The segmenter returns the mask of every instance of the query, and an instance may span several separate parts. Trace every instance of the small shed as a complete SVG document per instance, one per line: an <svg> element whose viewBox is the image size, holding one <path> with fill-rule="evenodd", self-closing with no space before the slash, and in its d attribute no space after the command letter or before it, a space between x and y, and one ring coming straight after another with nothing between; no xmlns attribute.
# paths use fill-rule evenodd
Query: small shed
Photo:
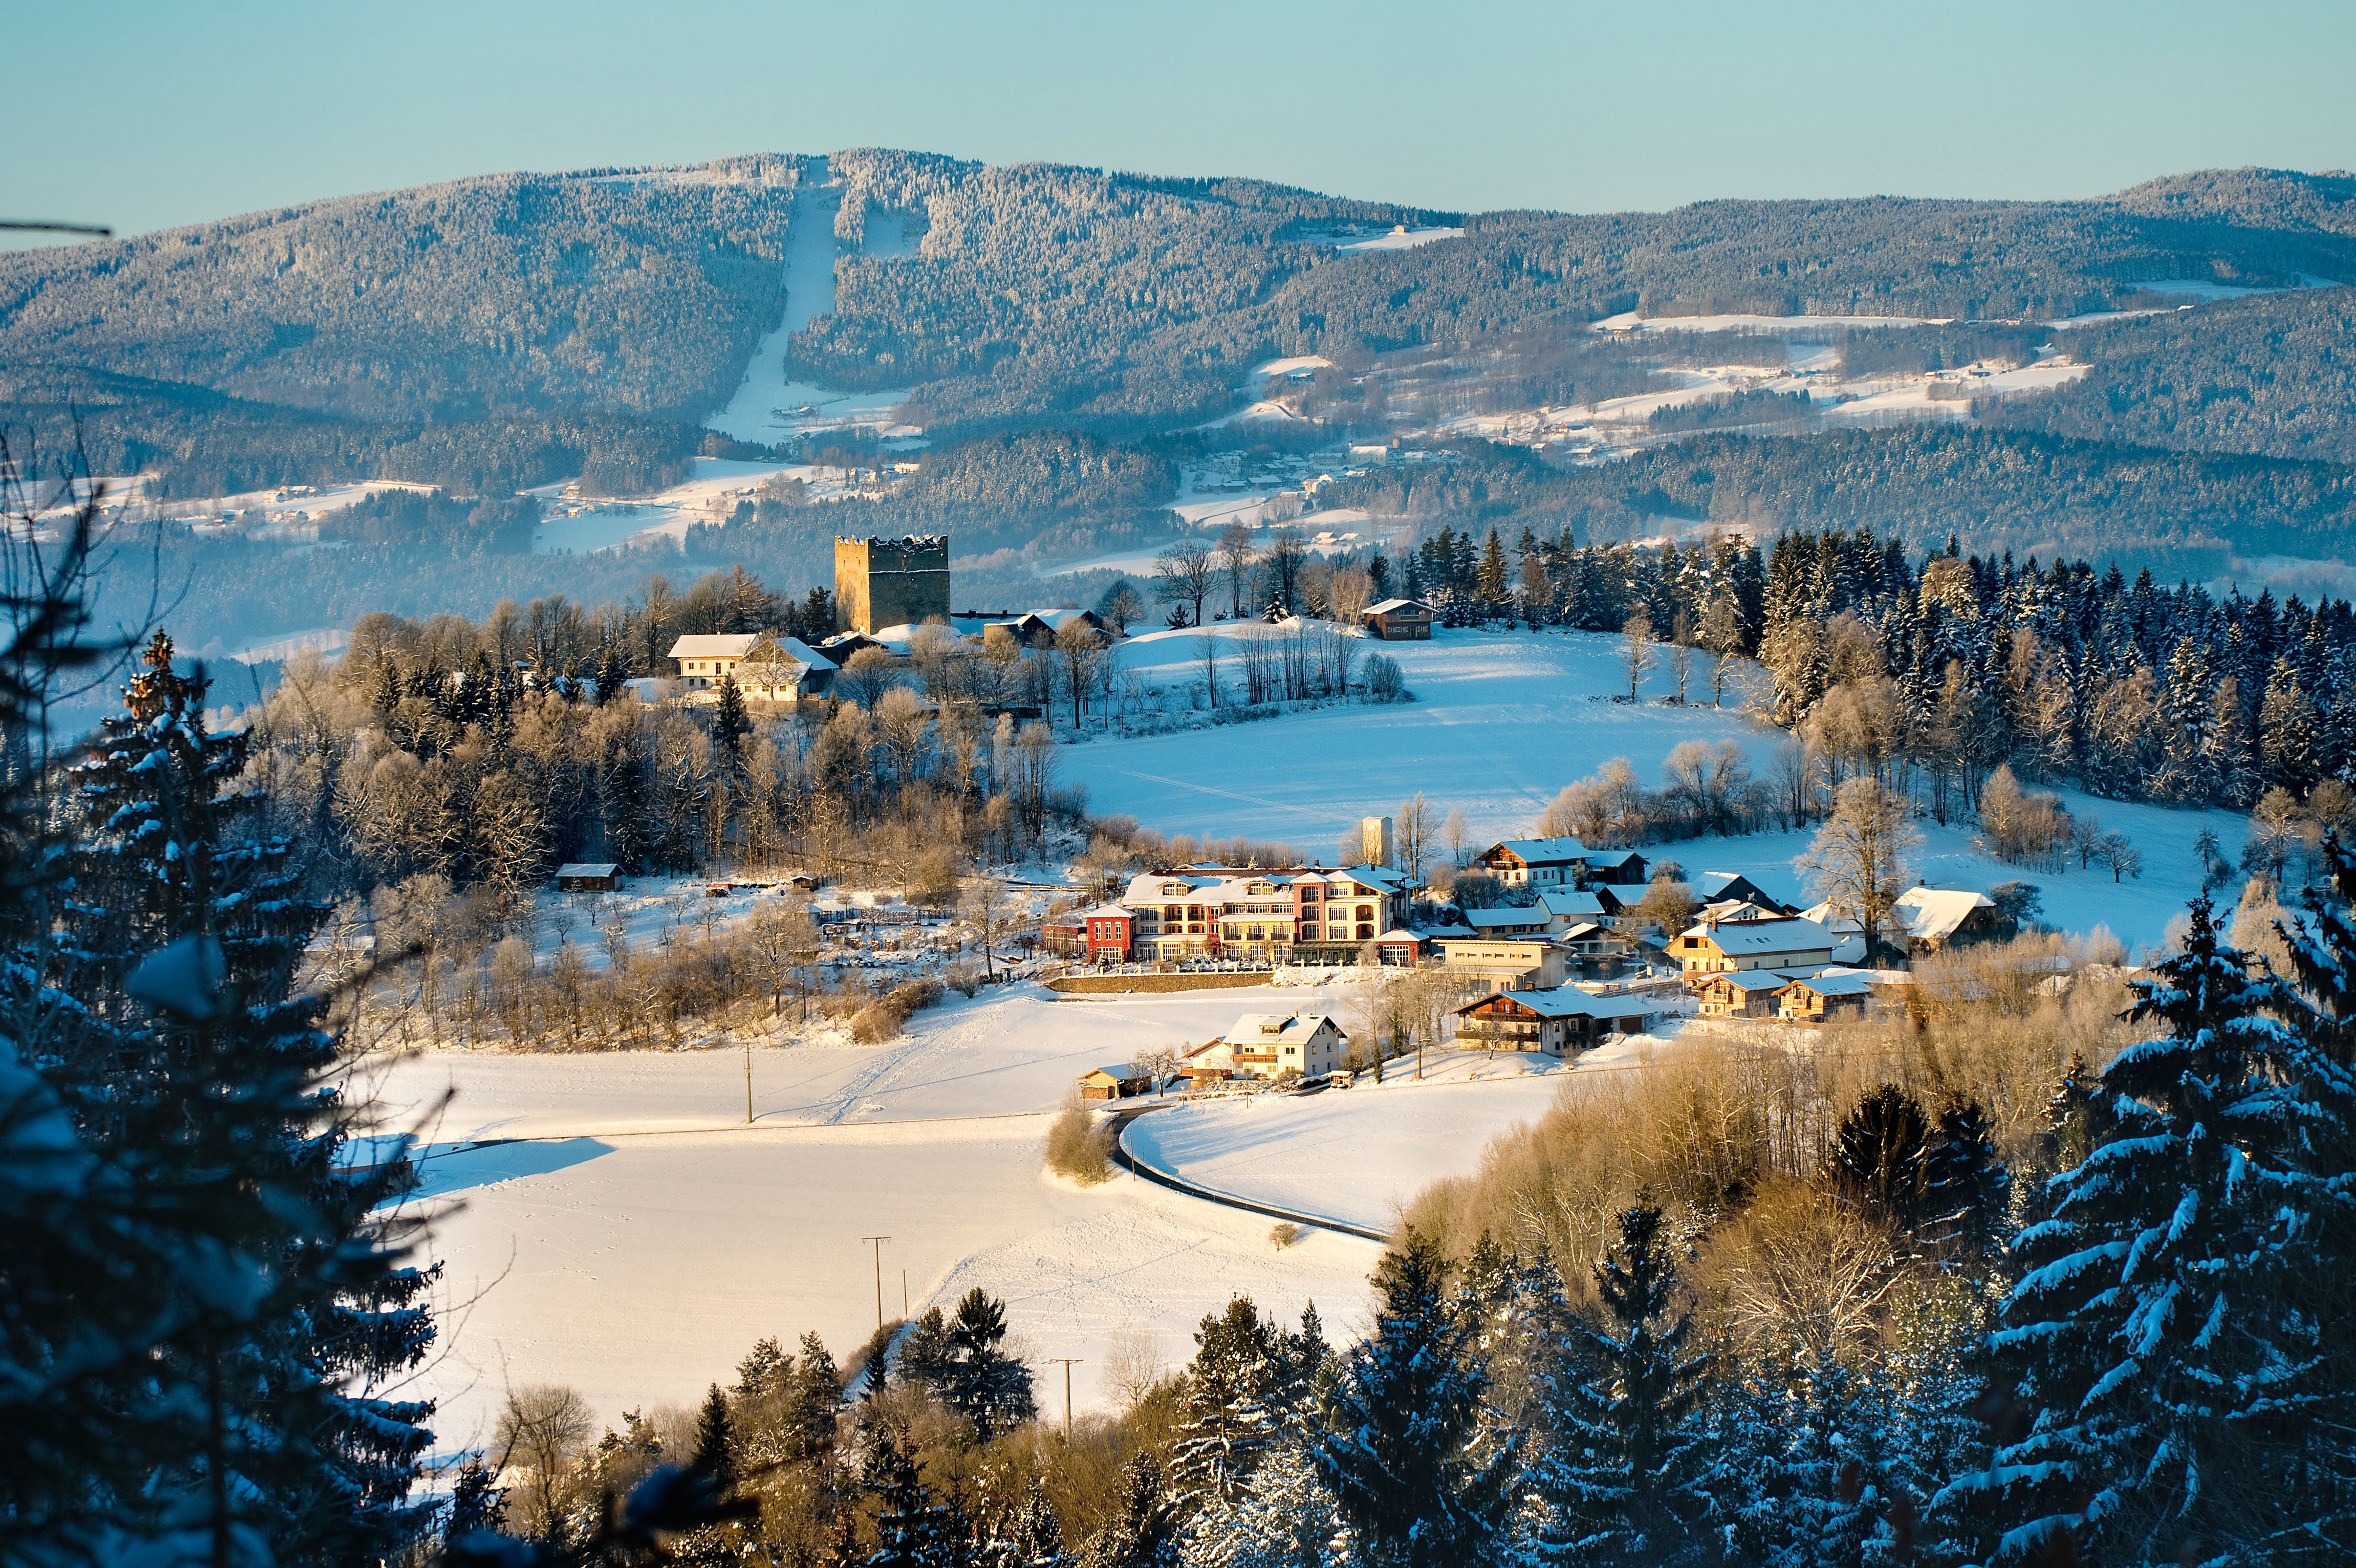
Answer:
<svg viewBox="0 0 2356 1568"><path fill-rule="evenodd" d="M1149 1093L1152 1086L1151 1075L1133 1063L1115 1063L1097 1067L1081 1075L1078 1081L1079 1096L1084 1100L1112 1100Z"/></svg>
<svg viewBox="0 0 2356 1568"><path fill-rule="evenodd" d="M616 865L613 863L567 863L557 869L556 877L558 890L567 891L616 891L619 884Z"/></svg>

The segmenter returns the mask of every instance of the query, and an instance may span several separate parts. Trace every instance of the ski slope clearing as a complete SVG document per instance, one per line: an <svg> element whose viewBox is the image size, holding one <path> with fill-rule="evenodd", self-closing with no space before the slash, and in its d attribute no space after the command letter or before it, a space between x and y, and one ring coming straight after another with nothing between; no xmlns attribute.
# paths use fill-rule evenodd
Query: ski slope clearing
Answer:
<svg viewBox="0 0 2356 1568"><path fill-rule="evenodd" d="M1031 986L918 1014L906 1038L878 1048L809 1046L752 1051L755 1125L744 1126L745 1053L736 1051L577 1054L422 1053L363 1073L396 1125L450 1099L427 1131L424 1197L451 1208L434 1222L430 1255L445 1264L448 1355L424 1380L445 1406L438 1429L452 1446L483 1435L509 1383L573 1381L610 1422L626 1407L690 1401L763 1336L816 1329L841 1355L873 1328L876 1283L863 1236L884 1233L884 1310L897 1317L900 1268L916 1312L979 1285L1003 1297L1031 1355L1078 1355L1077 1403L1099 1403L1105 1362L1123 1333L1150 1332L1172 1360L1183 1360L1194 1323L1239 1291L1288 1316L1313 1297L1336 1335L1362 1325L1376 1243L1319 1230L1279 1253L1264 1219L1125 1178L1086 1190L1043 1173L1040 1153L1051 1111L1080 1071L1156 1047L1202 1041L1249 1011L1300 1005L1350 1015L1351 987L1248 987L1173 997L1063 999ZM1367 1212L1377 1228L1428 1175L1472 1168L1489 1137L1541 1111L1558 1074L1520 1078L1476 1053L1432 1052L1430 1082L1268 1104L1220 1137L1218 1181L1281 1189L1315 1212ZM1363 1189L1367 1168L1391 1171L1378 1200ZM1271 1129L1264 1168L1249 1153L1256 1127ZM1321 1147L1352 1152L1320 1180ZM1212 1128L1226 1112L1182 1113Z"/></svg>
<svg viewBox="0 0 2356 1568"><path fill-rule="evenodd" d="M1767 777L1786 738L1728 709L1664 704L1675 686L1665 667L1651 676L1636 706L1610 700L1627 689L1618 638L1590 633L1496 633L1438 630L1431 641L1381 644L1379 651L1401 663L1413 704L1334 707L1215 731L1088 741L1064 752L1065 777L1087 786L1093 812L1129 815L1164 833L1280 839L1311 855L1325 854L1344 827L1363 816L1387 814L1420 790L1442 811L1460 808L1481 843L1532 831L1540 811L1562 786L1624 756L1649 786L1658 786L1660 761L1680 741L1733 740L1744 747L1755 776ZM2143 850L2144 878L2116 887L2102 870L2027 871L1978 851L1967 825L1918 824L1925 840L1912 867L1934 885L1978 889L2018 879L2042 888L2047 922L2077 932L2103 924L2129 944L2156 942L2200 884L2195 837L2211 828L2231 859L2246 837L2246 822L2236 816L2102 800L2065 789L2055 791L2073 814L2091 812ZM1699 870L1740 871L1796 900L1805 890L1792 863L1813 837L1804 831L1650 845L1648 854ZM1119 658L1158 682L1200 681L1200 631L1154 633L1122 645ZM1236 679L1235 630L1215 624L1223 683Z"/></svg>

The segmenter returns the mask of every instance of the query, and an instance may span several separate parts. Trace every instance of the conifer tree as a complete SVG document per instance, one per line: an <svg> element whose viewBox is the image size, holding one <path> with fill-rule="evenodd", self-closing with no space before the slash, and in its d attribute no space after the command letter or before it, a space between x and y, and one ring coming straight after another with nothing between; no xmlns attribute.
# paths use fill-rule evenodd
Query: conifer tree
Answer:
<svg viewBox="0 0 2356 1568"><path fill-rule="evenodd" d="M1280 1371L1281 1351L1276 1328L1261 1319L1251 1299L1237 1296L1222 1313L1205 1315L1196 1331L1197 1354L1188 1369L1181 1422L1171 1461L1171 1481L1181 1496L1192 1500L1235 1498L1276 1432L1268 1400Z"/></svg>
<svg viewBox="0 0 2356 1568"><path fill-rule="evenodd" d="M2002 1538L1981 1543L2014 1554L2073 1551L2146 1561L2250 1546L2279 1477L2265 1475L2271 1383L2312 1353L2311 1336L2285 1316L2280 1097L2256 1072L2254 1051L2266 1034L2243 955L2223 945L2207 900L2195 901L2182 954L2159 966L2160 982L2133 1016L2167 1031L2123 1051L2101 1077L2115 1123L2082 1161L2052 1179L2049 1217L2023 1231L2016 1247L2024 1268L1991 1345L2033 1414L2027 1433L1999 1449L1990 1472L1958 1484L1948 1504L2013 1520Z"/></svg>
<svg viewBox="0 0 2356 1568"><path fill-rule="evenodd" d="M1122 1511L1102 1530L1091 1544L1087 1556L1089 1568L1178 1568L1176 1520L1158 1461L1150 1450L1141 1450L1129 1460L1122 1472Z"/></svg>
<svg viewBox="0 0 2356 1568"><path fill-rule="evenodd" d="M1920 1220L1915 1232L1922 1241L1950 1251L1975 1252L1989 1244L2005 1212L2011 1183L1995 1147L1984 1113L1976 1102L1954 1098L1942 1110L1937 1129L1923 1153Z"/></svg>
<svg viewBox="0 0 2356 1568"><path fill-rule="evenodd" d="M1444 1289L1445 1264L1436 1241L1410 1227L1402 1245L1386 1255L1374 1278L1381 1301L1373 1335L1348 1354L1340 1384L1328 1401L1324 1427L1312 1454L1317 1469L1370 1561L1386 1568L1434 1568L1477 1560L1498 1537L1513 1507L1512 1485L1520 1464L1520 1436L1492 1428L1484 1402L1488 1377Z"/></svg>
<svg viewBox="0 0 2356 1568"><path fill-rule="evenodd" d="M723 672L719 688L712 733L715 750L724 761L726 768L732 774L741 769L744 741L752 733L753 724L747 714L742 691L731 672Z"/></svg>
<svg viewBox="0 0 2356 1568"><path fill-rule="evenodd" d="M1895 1084L1884 1083L1866 1095L1837 1128L1833 1158L1835 1168L1844 1182L1902 1229L1912 1232L1922 1211L1923 1171L1928 1130L1920 1105Z"/></svg>
<svg viewBox="0 0 2356 1568"><path fill-rule="evenodd" d="M110 1027L91 1035L80 1112L88 1127L144 1153L155 1187L218 1221L216 1263L185 1265L188 1333L160 1359L199 1395L187 1406L187 1456L150 1477L150 1497L200 1496L220 1551L234 1536L294 1560L396 1555L425 1528L430 1510L408 1499L428 1442L429 1403L382 1399L375 1391L423 1359L434 1328L421 1300L432 1275L402 1265L399 1224L371 1212L408 1180L398 1157L360 1179L338 1168L337 1152L351 1130L341 1107L316 1084L336 1061L338 1041L315 1026L319 1002L295 993L295 967L325 910L302 899L284 840L239 836L267 803L238 782L246 760L243 736L209 733L203 716L204 680L177 672L169 638L157 632L125 692L126 715L110 720L74 776L83 831L60 976Z"/></svg>
<svg viewBox="0 0 2356 1568"><path fill-rule="evenodd" d="M1594 1381L1569 1386L1568 1408L1560 1413L1566 1451L1540 1481L1563 1517L1556 1546L1580 1560L1671 1552L1707 1505L1697 1485L1702 1432L1697 1414L1712 1357L1687 1349L1694 1330L1690 1315L1677 1308L1678 1281L1661 1211L1640 1203L1620 1215L1620 1245L1595 1268L1596 1292L1610 1326L1605 1330L1582 1326L1576 1331L1601 1373Z"/></svg>
<svg viewBox="0 0 2356 1568"><path fill-rule="evenodd" d="M869 1568L952 1568L960 1559L961 1534L953 1512L925 1486L907 1431L893 1420L873 1423L861 1472L862 1484L877 1499L876 1549L865 1559Z"/></svg>

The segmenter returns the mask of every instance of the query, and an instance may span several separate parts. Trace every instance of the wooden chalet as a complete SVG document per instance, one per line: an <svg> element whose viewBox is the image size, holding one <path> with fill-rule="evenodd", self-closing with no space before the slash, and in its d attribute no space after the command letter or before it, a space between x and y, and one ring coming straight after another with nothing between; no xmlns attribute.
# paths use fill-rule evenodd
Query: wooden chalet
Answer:
<svg viewBox="0 0 2356 1568"><path fill-rule="evenodd" d="M1860 1019L1865 1016L1870 998L1870 978L1863 973L1846 973L1794 979L1777 992L1779 1006L1778 1016L1788 1020L1818 1023L1844 1017Z"/></svg>
<svg viewBox="0 0 2356 1568"><path fill-rule="evenodd" d="M617 866L613 863L566 863L559 867L555 874L558 890L565 891L616 891L619 887Z"/></svg>
<svg viewBox="0 0 2356 1568"><path fill-rule="evenodd" d="M1467 1049L1519 1050L1558 1055L1596 1045L1609 1033L1641 1033L1651 1013L1644 998L1629 993L1596 995L1573 987L1537 990L1495 991L1455 1009L1458 1046Z"/></svg>
<svg viewBox="0 0 2356 1568"><path fill-rule="evenodd" d="M1372 605L1363 612L1363 621L1375 637L1380 640L1430 640L1434 613L1429 605L1416 600L1393 598Z"/></svg>

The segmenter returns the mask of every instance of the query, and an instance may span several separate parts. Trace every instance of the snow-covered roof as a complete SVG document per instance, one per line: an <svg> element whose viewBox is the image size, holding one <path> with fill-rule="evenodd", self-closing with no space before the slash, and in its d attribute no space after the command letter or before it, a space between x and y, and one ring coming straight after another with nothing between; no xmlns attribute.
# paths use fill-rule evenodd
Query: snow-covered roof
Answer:
<svg viewBox="0 0 2356 1568"><path fill-rule="evenodd" d="M1149 1077L1150 1073L1144 1069L1130 1062L1119 1062L1094 1067L1088 1073L1083 1074L1083 1079L1100 1075L1117 1081L1127 1081Z"/></svg>
<svg viewBox="0 0 2356 1568"><path fill-rule="evenodd" d="M1993 901L1982 893L1966 890L1943 890L1918 885L1900 896L1893 904L1892 915L1902 923L1910 938L1917 940L1941 940L1953 934L1976 909L1994 907Z"/></svg>
<svg viewBox="0 0 2356 1568"><path fill-rule="evenodd" d="M1612 849L1597 849L1586 851L1584 857L1590 867L1596 869L1609 869L1622 866L1632 860L1642 859L1641 852L1633 848Z"/></svg>
<svg viewBox="0 0 2356 1568"><path fill-rule="evenodd" d="M1707 903L1701 912L1706 921L1732 922L1781 917L1781 911L1768 908L1749 899L1731 899Z"/></svg>
<svg viewBox="0 0 2356 1568"><path fill-rule="evenodd" d="M1430 607L1419 601L1400 598L1393 598L1367 606L1365 614L1385 614L1402 610L1411 609L1430 613Z"/></svg>
<svg viewBox="0 0 2356 1568"><path fill-rule="evenodd" d="M1751 956L1773 953L1826 951L1828 955L1836 943L1832 933L1815 922L1797 917L1736 922L1717 925L1697 923L1680 934L1707 937L1727 956Z"/></svg>
<svg viewBox="0 0 2356 1568"><path fill-rule="evenodd" d="M1088 909L1068 917L1074 921L1084 921L1093 919L1113 919L1134 920L1135 912L1120 903L1104 903Z"/></svg>
<svg viewBox="0 0 2356 1568"><path fill-rule="evenodd" d="M759 638L758 634L715 634L712 635L683 635L676 638L668 656L676 659L741 658Z"/></svg>
<svg viewBox="0 0 2356 1568"><path fill-rule="evenodd" d="M1496 928L1540 928L1550 923L1550 913L1542 908L1526 907L1492 908L1463 911L1462 918L1477 932Z"/></svg>
<svg viewBox="0 0 2356 1568"><path fill-rule="evenodd" d="M1376 943L1385 944L1420 944L1425 939L1418 933L1399 927L1395 927L1374 939Z"/></svg>
<svg viewBox="0 0 2356 1568"><path fill-rule="evenodd" d="M1343 1032L1330 1016L1322 1013L1298 1012L1241 1015L1224 1039L1230 1044L1253 1044L1264 1041L1298 1041L1314 1035L1322 1026L1332 1024L1337 1032Z"/></svg>
<svg viewBox="0 0 2356 1568"><path fill-rule="evenodd" d="M1706 903L1722 899L1762 897L1771 897L1764 889L1745 874L1709 870L1689 880L1689 885L1695 897Z"/></svg>
<svg viewBox="0 0 2356 1568"><path fill-rule="evenodd" d="M1461 1016L1500 997L1546 1018L1590 1017L1594 1018L1616 1018L1633 1016L1650 1010L1644 999L1627 993L1601 997L1571 987L1492 992L1453 1010Z"/></svg>
<svg viewBox="0 0 2356 1568"><path fill-rule="evenodd" d="M1502 852L1510 853L1527 865L1559 865L1591 859L1590 852L1575 837L1558 837L1500 841L1488 851L1489 856Z"/></svg>
<svg viewBox="0 0 2356 1568"><path fill-rule="evenodd" d="M1552 913L1558 916L1600 918L1606 912L1601 896L1592 891L1551 888L1539 891L1540 905Z"/></svg>
<svg viewBox="0 0 2356 1568"><path fill-rule="evenodd" d="M1861 924L1854 916L1838 908L1829 901L1826 901L1801 912L1799 918L1821 924L1837 936L1861 934Z"/></svg>
<svg viewBox="0 0 2356 1568"><path fill-rule="evenodd" d="M1872 982L1866 973L1856 971L1820 974L1790 981L1790 987L1804 987L1822 997L1869 996Z"/></svg>
<svg viewBox="0 0 2356 1568"><path fill-rule="evenodd" d="M616 863L566 863L559 867L555 874L560 879L589 877L598 878L612 877L618 868Z"/></svg>

